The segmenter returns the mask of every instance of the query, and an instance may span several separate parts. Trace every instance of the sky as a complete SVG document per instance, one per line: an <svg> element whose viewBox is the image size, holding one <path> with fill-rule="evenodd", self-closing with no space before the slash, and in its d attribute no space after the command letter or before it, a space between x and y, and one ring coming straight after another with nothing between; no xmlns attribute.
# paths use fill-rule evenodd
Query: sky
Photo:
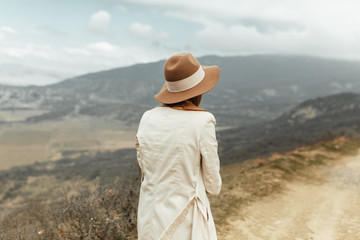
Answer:
<svg viewBox="0 0 360 240"><path fill-rule="evenodd" d="M351 60L360 60L360 1L356 0L246 0L81 0L0 0L0 84L23 85L46 85L77 75L124 66L161 60L181 52L190 52L197 57L207 55L231 56L235 55L272 54L308 55L318 57Z"/></svg>

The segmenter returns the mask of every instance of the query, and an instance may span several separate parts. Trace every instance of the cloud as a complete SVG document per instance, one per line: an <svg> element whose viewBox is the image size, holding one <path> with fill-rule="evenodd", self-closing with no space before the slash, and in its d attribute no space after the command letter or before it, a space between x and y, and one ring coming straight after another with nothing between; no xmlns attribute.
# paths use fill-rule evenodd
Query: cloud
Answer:
<svg viewBox="0 0 360 240"><path fill-rule="evenodd" d="M29 52L25 49L15 48L6 48L8 49L3 49L2 52L8 56L10 57L17 58L22 58Z"/></svg>
<svg viewBox="0 0 360 240"><path fill-rule="evenodd" d="M161 9L164 14L178 18L182 18L192 22L196 22L204 24L211 22L236 23L244 19L261 19L265 21L271 20L277 22L287 21L296 22L303 17L299 11L303 9L303 5L307 5L311 6L312 1L308 0L304 0L301 2L308 2L300 4L294 1L278 0L271 1L263 0L256 0L252 1L242 0L214 0L210 1L206 0L200 0L196 1L190 0L175 1L161 0L125 0L130 3L154 9ZM124 2L124 0L118 0L117 2Z"/></svg>
<svg viewBox="0 0 360 240"><path fill-rule="evenodd" d="M52 48L46 45L42 45L34 44L29 42L20 46L12 45L0 46L0 53L1 53L8 57L13 58L20 59L29 58L33 58L33 57L49 60L53 58L51 56Z"/></svg>
<svg viewBox="0 0 360 240"><path fill-rule="evenodd" d="M142 38L147 38L151 36L154 32L153 28L149 25L147 24L143 24L136 22L135 22L131 24L129 28L130 33L134 35L135 36Z"/></svg>
<svg viewBox="0 0 360 240"><path fill-rule="evenodd" d="M234 55L262 53L300 54L324 57L340 58L353 60L360 59L360 34L360 16L357 11L360 7L360 1L350 0L340 2L336 0L321 0L317 1L307 0L298 1L276 0L272 1L262 0L249 1L245 0L200 0L196 1L190 0L175 1L161 0L113 0L113 2L127 2L150 10L156 10L166 18L180 19L187 23L196 23L201 29L191 33L196 39L191 42L193 49L200 49L201 55L215 53L225 55L229 54Z"/></svg>
<svg viewBox="0 0 360 240"><path fill-rule="evenodd" d="M116 9L122 12L127 12L128 10L125 6L121 5L116 5Z"/></svg>
<svg viewBox="0 0 360 240"><path fill-rule="evenodd" d="M104 36L115 36L104 41L90 40L88 35L81 36L75 25L69 29L67 25L54 24L48 18L43 24L33 29L18 30L8 26L0 26L0 62L9 62L40 66L79 73L159 60L168 57L176 52L192 51L196 56L212 54L224 55L279 54L296 54L360 60L360 16L358 12L360 1L356 0L339 1L335 0L303 0L299 1L279 0L270 1L266 0L196 0L96 0L108 9L122 16L117 26L126 26L121 31L116 34L114 24L115 19L107 11L95 11L88 19L88 31ZM41 45L47 41L51 46Z"/></svg>
<svg viewBox="0 0 360 240"><path fill-rule="evenodd" d="M108 12L104 11L98 11L91 16L88 25L88 29L92 32L102 35L109 36L107 35L111 35L112 32L110 28L111 19L111 15Z"/></svg>
<svg viewBox="0 0 360 240"><path fill-rule="evenodd" d="M31 43L21 44L13 42L4 44L0 44L0 63L6 63L21 64L25 66L36 67L41 66L44 68L58 72L65 72L68 76L72 76L84 74L90 71L94 72L112 68L156 61L163 59L169 56L168 52L164 50L132 45L119 45L109 42L104 41L100 42L94 42L82 45L72 45L61 48L54 48L44 45L38 45ZM39 79L35 81L35 79L25 75L18 75L10 80L15 84L40 84ZM44 78L40 85L53 82L53 80ZM9 84L5 79L0 79L0 82Z"/></svg>
<svg viewBox="0 0 360 240"><path fill-rule="evenodd" d="M2 28L1 26L1 31L12 34L16 34L17 32L18 31L10 27L4 26Z"/></svg>
<svg viewBox="0 0 360 240"><path fill-rule="evenodd" d="M299 44L303 44L304 39L306 36L307 32L294 30L285 32L275 32L270 35L259 32L256 27L246 27L240 24L227 26L219 24L214 24L214 25L205 27L204 29L197 31L195 36L198 42L200 42L203 48L212 49L214 52L232 55L240 53L244 54L265 53L282 53L286 51L290 51L296 47L299 47Z"/></svg>
<svg viewBox="0 0 360 240"><path fill-rule="evenodd" d="M22 86L31 85L44 85L53 83L58 82L72 76L71 72L65 71L60 71L51 69L47 69L42 67L37 66L33 67L26 66L16 63L8 63L4 64L0 64L0 79L2 84L17 85L24 85Z"/></svg>
<svg viewBox="0 0 360 240"><path fill-rule="evenodd" d="M39 34L44 35L44 34L58 37L68 37L69 35L70 34L66 32L50 25L45 24L38 27L34 30L31 30L31 32L35 34Z"/></svg>
<svg viewBox="0 0 360 240"><path fill-rule="evenodd" d="M262 92L264 94L268 97L271 97L276 96L277 92L275 89L267 88L268 89L263 89Z"/></svg>
<svg viewBox="0 0 360 240"><path fill-rule="evenodd" d="M124 45L119 45L109 42L103 41L101 42L95 42L76 47L70 46L63 49L62 63L61 66L65 65L70 69L75 69L80 70L84 73L89 71L99 71L105 69L113 68L141 63L146 63L160 60L169 57L169 51L162 49L149 48L148 46Z"/></svg>
<svg viewBox="0 0 360 240"><path fill-rule="evenodd" d="M11 34L16 34L18 31L13 28L6 26L4 26L0 28L0 40L4 40L6 35Z"/></svg>
<svg viewBox="0 0 360 240"><path fill-rule="evenodd" d="M108 53L112 53L116 52L118 48L114 45L111 44L107 42L98 42L90 44L87 46L91 49L99 51Z"/></svg>
<svg viewBox="0 0 360 240"><path fill-rule="evenodd" d="M77 68L78 70L82 70L84 73L90 70L95 71L102 70L106 68L112 68L130 65L138 63L143 63L155 61L168 57L169 55L168 51L161 49L157 49L146 47L131 45L118 45L104 41L100 42L95 42L80 46L75 47L71 46L62 49L64 54L62 57L64 64L73 69Z"/></svg>
<svg viewBox="0 0 360 240"><path fill-rule="evenodd" d="M169 39L170 35L166 31L160 30L154 30L152 26L148 24L144 24L137 22L133 22L129 27L129 31L132 35L141 39L148 40L156 41L160 41Z"/></svg>
<svg viewBox="0 0 360 240"><path fill-rule="evenodd" d="M65 47L64 50L67 54L81 56L85 56L87 57L92 56L92 53L88 50L84 48Z"/></svg>

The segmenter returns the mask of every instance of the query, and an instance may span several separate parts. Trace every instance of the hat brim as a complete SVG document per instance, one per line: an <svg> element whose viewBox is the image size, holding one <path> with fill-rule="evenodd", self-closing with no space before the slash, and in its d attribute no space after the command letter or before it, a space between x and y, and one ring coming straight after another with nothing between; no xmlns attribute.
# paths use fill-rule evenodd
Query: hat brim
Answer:
<svg viewBox="0 0 360 240"><path fill-rule="evenodd" d="M195 86L187 90L179 92L172 92L168 91L167 86L165 82L161 90L158 94L154 96L158 101L162 103L169 104L180 102L191 98L200 95L204 94L208 92L215 87L219 79L220 73L219 67L215 65L213 66L208 66L202 65L205 75L201 82Z"/></svg>

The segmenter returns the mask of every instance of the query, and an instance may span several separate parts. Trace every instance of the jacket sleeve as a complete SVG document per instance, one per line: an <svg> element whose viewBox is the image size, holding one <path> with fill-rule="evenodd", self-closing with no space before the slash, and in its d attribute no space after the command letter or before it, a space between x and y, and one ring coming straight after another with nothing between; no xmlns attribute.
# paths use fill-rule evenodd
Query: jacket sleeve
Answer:
<svg viewBox="0 0 360 240"><path fill-rule="evenodd" d="M135 138L135 144L137 156L137 162L140 168L141 172L141 183L143 180L144 176L144 172L143 167L141 161L141 157L140 146L139 141L137 135Z"/></svg>
<svg viewBox="0 0 360 240"><path fill-rule="evenodd" d="M145 173L144 172L144 168L142 162L142 147L140 146L140 142L138 136L139 131L142 129L142 125L146 118L148 111L144 112L146 113L143 113L142 117L141 117L138 129L138 133L137 131L135 138L135 143L137 162L140 168L141 172L141 181L143 181Z"/></svg>
<svg viewBox="0 0 360 240"><path fill-rule="evenodd" d="M221 189L222 182L220 174L220 163L218 155L218 142L217 142L215 129L216 121L212 113L211 116L206 122L202 129L200 137L200 150L202 157L202 167L203 179L205 186L206 192L213 195L218 195Z"/></svg>

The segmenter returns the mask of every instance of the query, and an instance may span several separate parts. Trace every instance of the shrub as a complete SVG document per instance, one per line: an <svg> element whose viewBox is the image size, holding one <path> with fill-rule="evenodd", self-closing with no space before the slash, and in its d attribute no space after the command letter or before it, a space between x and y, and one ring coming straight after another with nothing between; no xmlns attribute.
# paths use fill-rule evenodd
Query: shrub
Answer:
<svg viewBox="0 0 360 240"><path fill-rule="evenodd" d="M137 176L130 181L120 183L116 181L109 185L103 186L96 186L96 191L90 191L88 186L80 184L75 184L69 189L62 188L59 192L59 197L58 201L46 204L34 201L27 204L22 207L7 213L0 222L0 239L6 240L21 239L31 240L36 239L89 239L136 239L136 218L140 180Z"/></svg>

